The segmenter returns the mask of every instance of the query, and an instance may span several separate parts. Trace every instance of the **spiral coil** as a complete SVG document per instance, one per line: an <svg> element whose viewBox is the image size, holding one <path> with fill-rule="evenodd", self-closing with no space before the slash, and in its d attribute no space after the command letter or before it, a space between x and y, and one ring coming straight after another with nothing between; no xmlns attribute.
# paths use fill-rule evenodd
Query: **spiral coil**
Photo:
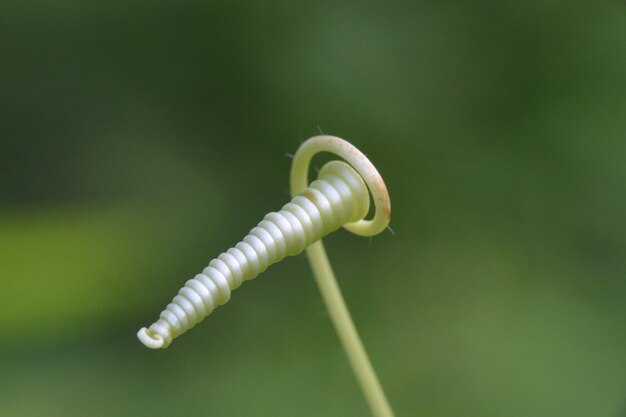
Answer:
<svg viewBox="0 0 626 417"><path fill-rule="evenodd" d="M230 300L231 291L239 287L243 282L254 278L273 264L287 257L300 253L310 245L345 224L362 219L369 211L369 196L368 189L360 175L345 162L331 161L323 166L318 179L296 196L279 211L270 213L240 242L211 261L202 272L189 280L162 312L159 319L148 328L142 328L138 333L139 340L150 349L165 348L176 338L200 322L216 308Z"/></svg>

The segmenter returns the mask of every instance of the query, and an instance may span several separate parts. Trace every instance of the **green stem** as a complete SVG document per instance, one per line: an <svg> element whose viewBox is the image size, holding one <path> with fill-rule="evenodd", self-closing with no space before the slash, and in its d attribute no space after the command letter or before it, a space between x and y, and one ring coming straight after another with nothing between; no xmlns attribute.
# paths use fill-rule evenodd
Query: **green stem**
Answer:
<svg viewBox="0 0 626 417"><path fill-rule="evenodd" d="M352 320L338 285L322 242L318 241L307 248L306 253L331 319L364 395L374 417L395 417L380 384Z"/></svg>

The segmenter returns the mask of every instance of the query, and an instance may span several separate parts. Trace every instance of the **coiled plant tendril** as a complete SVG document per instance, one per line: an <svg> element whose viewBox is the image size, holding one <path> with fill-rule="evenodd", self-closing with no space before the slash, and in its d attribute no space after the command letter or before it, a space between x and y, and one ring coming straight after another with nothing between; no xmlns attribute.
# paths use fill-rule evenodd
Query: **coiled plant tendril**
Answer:
<svg viewBox="0 0 626 417"><path fill-rule="evenodd" d="M279 211L270 213L237 244L211 261L203 271L185 284L160 316L159 320L147 329L141 329L139 339L150 348L165 348L176 338L197 324L215 309L230 299L231 291L239 287L243 281L253 279L270 266L288 256L300 253L312 243L348 222L353 222L363 217L369 209L369 198L367 188L358 174L345 162L333 161L324 166L318 179L294 198Z"/></svg>
<svg viewBox="0 0 626 417"><path fill-rule="evenodd" d="M148 328L142 328L138 333L138 338L145 346L155 349L168 347L173 340L200 322L216 308L230 300L231 292L247 280L253 279L271 265L306 250L309 260L333 322L373 414L377 417L392 417L393 414L367 356L344 302L320 239L343 226L354 233L365 236L376 235L386 228L390 219L389 197L382 178L366 157L352 145L342 139L331 136L316 136L304 142L294 156L291 173L291 193L295 197L278 211L270 213L237 244L211 261L203 271L188 281L162 312L159 319ZM310 161L318 152L332 152L347 161L331 161L323 166L317 179L307 186ZM364 220L370 205L370 192L376 210L372 220Z"/></svg>

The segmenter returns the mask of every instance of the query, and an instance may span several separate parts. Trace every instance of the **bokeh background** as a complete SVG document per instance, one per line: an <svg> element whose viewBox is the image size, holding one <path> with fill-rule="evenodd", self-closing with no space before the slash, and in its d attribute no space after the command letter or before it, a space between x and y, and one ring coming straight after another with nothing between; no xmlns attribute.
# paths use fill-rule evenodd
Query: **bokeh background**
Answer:
<svg viewBox="0 0 626 417"><path fill-rule="evenodd" d="M393 200L393 231L368 240L340 231L325 241L361 335L398 416L626 416L626 7L623 2L491 1L340 2L336 3L189 1L19 1L3 2L0 15L0 416L363 416L369 413L331 326L304 255L288 259L237 290L230 302L166 350L152 352L136 341L136 330L153 322L181 285L221 252L234 244L267 213L287 202L289 158L301 141L322 131L344 137L365 151L383 174Z"/></svg>

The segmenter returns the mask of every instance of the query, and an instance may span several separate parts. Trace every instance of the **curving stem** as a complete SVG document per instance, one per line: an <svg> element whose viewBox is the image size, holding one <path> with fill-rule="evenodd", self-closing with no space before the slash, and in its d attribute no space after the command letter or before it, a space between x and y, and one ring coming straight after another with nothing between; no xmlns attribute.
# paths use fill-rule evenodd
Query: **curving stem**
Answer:
<svg viewBox="0 0 626 417"><path fill-rule="evenodd" d="M353 370L372 413L376 417L393 417L394 415L366 352L347 308L321 240L309 246L306 250L309 261L327 309ZM344 225L346 229L363 236L371 236L379 233L387 227L390 219L390 200L384 183L380 175L368 159L357 149L345 140L331 136L316 136L303 143L294 156L291 172L291 194L296 195L307 186L310 162L314 155L320 152L330 152L343 158L360 174L371 192L376 210L373 220L362 220Z"/></svg>

